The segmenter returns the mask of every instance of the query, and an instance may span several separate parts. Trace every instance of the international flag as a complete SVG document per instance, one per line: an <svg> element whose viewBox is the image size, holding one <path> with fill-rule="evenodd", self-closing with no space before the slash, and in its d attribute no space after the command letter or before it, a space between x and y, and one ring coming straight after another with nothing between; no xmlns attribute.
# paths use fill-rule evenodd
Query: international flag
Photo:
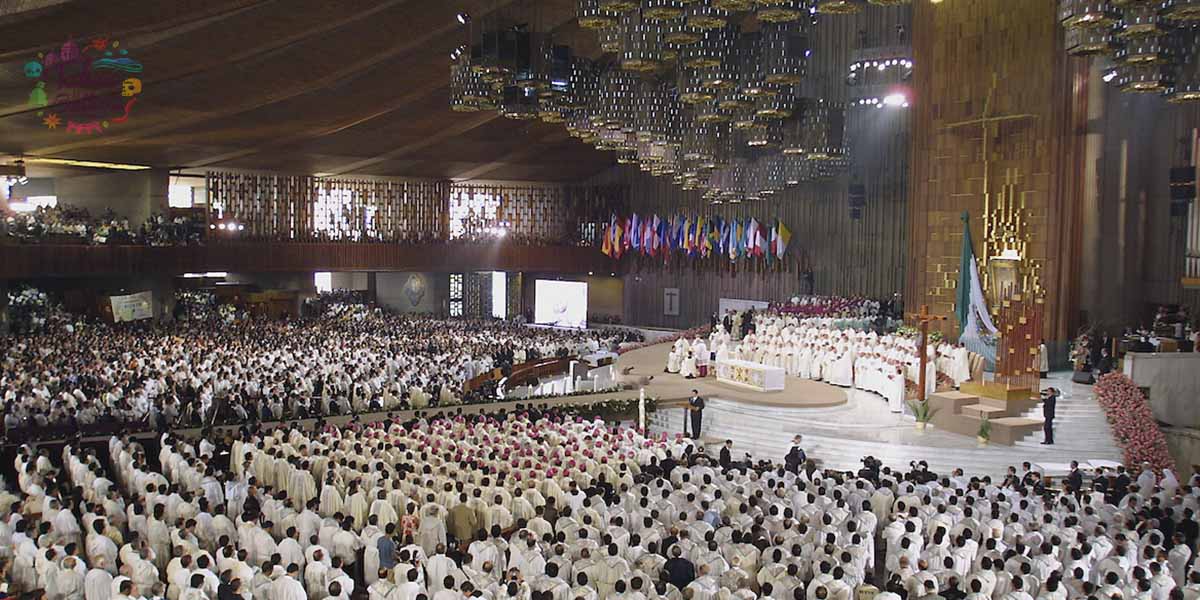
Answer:
<svg viewBox="0 0 1200 600"><path fill-rule="evenodd" d="M630 230L631 234L631 239L630 244L633 249L640 250L641 246L641 225L639 217L636 213L631 218L631 226Z"/></svg>
<svg viewBox="0 0 1200 600"><path fill-rule="evenodd" d="M769 254L769 244L768 237L771 232L764 231L760 228L757 233L755 241L756 241L756 246L754 250L756 255L760 257Z"/></svg>
<svg viewBox="0 0 1200 600"><path fill-rule="evenodd" d="M653 226L653 221L650 217L646 217L642 223L642 237L641 248L644 255L650 254L652 247L655 228Z"/></svg>
<svg viewBox="0 0 1200 600"><path fill-rule="evenodd" d="M623 255L623 247L622 243L623 235L622 219L615 219L613 230L613 246L615 254L618 259Z"/></svg>
<svg viewBox="0 0 1200 600"><path fill-rule="evenodd" d="M735 218L726 223L725 228L725 238L723 244L723 254L727 255L731 261L736 260L737 249L737 245L734 239L737 228L737 219Z"/></svg>
<svg viewBox="0 0 1200 600"><path fill-rule="evenodd" d="M750 222L746 224L746 241L745 256L750 257L755 256L755 250L758 246L758 223L754 217L750 217Z"/></svg>
<svg viewBox="0 0 1200 600"><path fill-rule="evenodd" d="M769 231L765 232L761 238L767 242L764 252L767 264L772 265L775 259L775 255L774 250L777 237L777 225L778 221L776 218L775 224L770 227Z"/></svg>
<svg viewBox="0 0 1200 600"><path fill-rule="evenodd" d="M779 259L783 260L790 242L792 234L780 220L778 227L778 233L775 251Z"/></svg>
<svg viewBox="0 0 1200 600"><path fill-rule="evenodd" d="M631 216L625 218L625 224L623 230L623 251L629 251L632 247L632 242L636 231L634 227L633 217Z"/></svg>
<svg viewBox="0 0 1200 600"><path fill-rule="evenodd" d="M662 243L666 238L665 227L666 229L666 221L661 221L658 215L654 215L654 245L650 249L654 256L658 256L660 247L662 247Z"/></svg>
<svg viewBox="0 0 1200 600"><path fill-rule="evenodd" d="M691 254L694 256L702 254L702 240L706 224L705 218L702 216L698 216L692 232Z"/></svg>
<svg viewBox="0 0 1200 600"><path fill-rule="evenodd" d="M745 256L746 242L746 230L748 227L748 222L744 220L739 220L734 235L734 246L731 252L732 259L736 259Z"/></svg>
<svg viewBox="0 0 1200 600"><path fill-rule="evenodd" d="M601 252L605 255L611 257L612 255L611 232L611 225L606 225L603 231Z"/></svg>

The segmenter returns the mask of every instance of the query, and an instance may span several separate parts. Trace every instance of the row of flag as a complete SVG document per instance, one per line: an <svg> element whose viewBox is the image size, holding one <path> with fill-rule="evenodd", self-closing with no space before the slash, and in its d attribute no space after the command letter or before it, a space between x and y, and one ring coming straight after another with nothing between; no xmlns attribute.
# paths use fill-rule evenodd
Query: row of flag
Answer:
<svg viewBox="0 0 1200 600"><path fill-rule="evenodd" d="M792 234L782 221L775 219L768 225L751 218L725 220L717 216L707 217L676 216L664 219L657 215L645 216L635 214L623 217L613 214L603 233L601 251L607 256L618 259L628 252L666 259L675 251L693 258L706 258L710 256L727 256L732 262L742 258L765 257L768 262L784 259Z"/></svg>

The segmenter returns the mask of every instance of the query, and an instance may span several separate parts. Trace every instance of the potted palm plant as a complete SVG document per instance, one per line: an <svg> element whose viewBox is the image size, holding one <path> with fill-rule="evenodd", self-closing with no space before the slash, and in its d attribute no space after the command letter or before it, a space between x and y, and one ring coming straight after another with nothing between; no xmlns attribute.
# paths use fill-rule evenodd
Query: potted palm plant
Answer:
<svg viewBox="0 0 1200 600"><path fill-rule="evenodd" d="M923 431L931 419L932 415L932 411L927 401L911 400L908 405L915 419L917 429Z"/></svg>
<svg viewBox="0 0 1200 600"><path fill-rule="evenodd" d="M980 423L977 435L978 445L983 446L987 445L990 439L991 429L990 421L987 415L984 415Z"/></svg>

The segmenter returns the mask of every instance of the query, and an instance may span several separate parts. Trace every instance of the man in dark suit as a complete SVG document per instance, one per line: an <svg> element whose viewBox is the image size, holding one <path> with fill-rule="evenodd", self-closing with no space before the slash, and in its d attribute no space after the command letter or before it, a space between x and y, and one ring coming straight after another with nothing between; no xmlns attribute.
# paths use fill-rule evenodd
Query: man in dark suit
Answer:
<svg viewBox="0 0 1200 600"><path fill-rule="evenodd" d="M1081 491L1083 477L1078 462L1073 460L1071 463L1071 469L1066 479L1066 490L1070 493L1078 495Z"/></svg>
<svg viewBox="0 0 1200 600"><path fill-rule="evenodd" d="M1109 502L1115 505L1119 505L1121 501L1129 492L1132 481L1123 465L1117 466L1117 475L1110 490L1112 497Z"/></svg>
<svg viewBox="0 0 1200 600"><path fill-rule="evenodd" d="M705 400L699 394L697 389L692 389L692 396L688 401L690 412L691 432L691 438L696 440L700 439L703 414L703 410L705 407Z"/></svg>
<svg viewBox="0 0 1200 600"><path fill-rule="evenodd" d="M785 458L785 468L794 474L798 474L800 468L807 460L806 454L801 445L802 437L800 434L796 434L793 439L792 443Z"/></svg>
<svg viewBox="0 0 1200 600"><path fill-rule="evenodd" d="M1043 423L1044 440L1040 444L1047 445L1053 445L1054 441L1053 436L1053 420L1055 416L1056 401L1059 393L1056 388L1051 387L1042 392L1044 425Z"/></svg>
<svg viewBox="0 0 1200 600"><path fill-rule="evenodd" d="M733 322L732 314L728 310L724 316L722 324L724 330L726 334L732 334Z"/></svg>

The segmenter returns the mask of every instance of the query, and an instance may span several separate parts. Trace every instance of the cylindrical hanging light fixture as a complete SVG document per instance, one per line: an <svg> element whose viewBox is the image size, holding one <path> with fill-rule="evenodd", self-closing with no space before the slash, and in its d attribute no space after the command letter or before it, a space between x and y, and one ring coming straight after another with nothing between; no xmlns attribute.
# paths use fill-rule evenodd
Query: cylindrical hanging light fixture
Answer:
<svg viewBox="0 0 1200 600"><path fill-rule="evenodd" d="M577 9L577 19L580 27L587 29L598 30L607 29L616 25L616 16L608 12L600 7L600 0L578 0Z"/></svg>
<svg viewBox="0 0 1200 600"><path fill-rule="evenodd" d="M1107 0L1059 0L1059 18L1064 27L1068 29L1083 28L1111 28L1121 19L1121 13Z"/></svg>
<svg viewBox="0 0 1200 600"><path fill-rule="evenodd" d="M1120 46L1114 35L1112 28L1076 28L1066 30L1064 46L1068 54L1077 56L1100 55L1114 55Z"/></svg>
<svg viewBox="0 0 1200 600"><path fill-rule="evenodd" d="M603 10L613 13L622 14L639 8L640 4L637 0L599 0L599 7Z"/></svg>
<svg viewBox="0 0 1200 600"><path fill-rule="evenodd" d="M813 5L811 0L756 0L755 16L758 20L765 23L776 23L791 22L799 20L803 17L807 18Z"/></svg>
<svg viewBox="0 0 1200 600"><path fill-rule="evenodd" d="M844 109L841 105L822 100L806 103L804 117L804 143L808 158L812 160L827 160L839 158L844 155Z"/></svg>
<svg viewBox="0 0 1200 600"><path fill-rule="evenodd" d="M1163 13L1168 18L1177 21L1193 21L1200 20L1200 0L1167 0Z"/></svg>
<svg viewBox="0 0 1200 600"><path fill-rule="evenodd" d="M1168 100L1173 103L1180 103L1200 101L1200 41L1197 37L1197 26L1186 26L1176 31L1173 35L1176 59L1174 80L1167 92Z"/></svg>
<svg viewBox="0 0 1200 600"><path fill-rule="evenodd" d="M683 15L684 11L683 3L678 0L646 0L646 4L642 11L644 18L655 21L667 21L677 19Z"/></svg>
<svg viewBox="0 0 1200 600"><path fill-rule="evenodd" d="M753 10L754 4L753 0L712 0L713 7L729 12L736 12Z"/></svg>
<svg viewBox="0 0 1200 600"><path fill-rule="evenodd" d="M707 31L722 28L728 24L728 12L714 7L707 0L688 5L685 12L685 18L688 26L699 31Z"/></svg>
<svg viewBox="0 0 1200 600"><path fill-rule="evenodd" d="M764 79L767 83L778 84L796 84L801 82L806 72L809 49L809 19L788 23L765 23L761 26L763 73Z"/></svg>
<svg viewBox="0 0 1200 600"><path fill-rule="evenodd" d="M863 0L818 0L816 8L819 13L826 14L853 14L862 10L864 4Z"/></svg>
<svg viewBox="0 0 1200 600"><path fill-rule="evenodd" d="M644 19L640 11L632 11L622 16L620 29L623 33L621 61L621 67L627 71L642 72L654 71L662 65L661 46L661 25L657 22Z"/></svg>

